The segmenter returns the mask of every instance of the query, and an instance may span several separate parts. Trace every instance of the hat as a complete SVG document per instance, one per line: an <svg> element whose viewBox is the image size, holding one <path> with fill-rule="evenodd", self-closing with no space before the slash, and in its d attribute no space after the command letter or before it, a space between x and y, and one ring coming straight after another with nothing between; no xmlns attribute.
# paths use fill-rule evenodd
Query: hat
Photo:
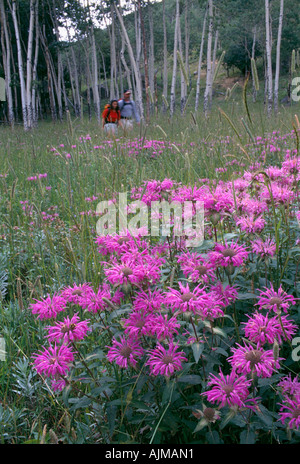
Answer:
<svg viewBox="0 0 300 464"><path fill-rule="evenodd" d="M129 89L125 89L124 92L124 94L129 93L131 93L131 90Z"/></svg>

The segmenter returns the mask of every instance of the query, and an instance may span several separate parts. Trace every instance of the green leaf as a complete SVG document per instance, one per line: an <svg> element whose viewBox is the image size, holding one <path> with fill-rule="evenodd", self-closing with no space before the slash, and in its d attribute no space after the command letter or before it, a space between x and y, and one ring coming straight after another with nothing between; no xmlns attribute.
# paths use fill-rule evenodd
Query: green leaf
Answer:
<svg viewBox="0 0 300 464"><path fill-rule="evenodd" d="M132 407L142 411L148 411L152 413L154 412L152 408L141 401L133 400L130 404Z"/></svg>
<svg viewBox="0 0 300 464"><path fill-rule="evenodd" d="M274 376L267 378L259 378L258 381L258 386L260 387L264 386L268 386L276 382L277 383L280 379L282 377L281 374L275 374Z"/></svg>
<svg viewBox="0 0 300 464"><path fill-rule="evenodd" d="M188 383L192 385L202 384L201 383L202 381L200 376L196 375L187 375L179 377L177 381L181 383Z"/></svg>
<svg viewBox="0 0 300 464"><path fill-rule="evenodd" d="M199 360L202 353L204 349L204 344L202 343L194 343L192 346L192 348L194 356L195 361L197 364Z"/></svg>
<svg viewBox="0 0 300 464"><path fill-rule="evenodd" d="M165 387L163 392L162 401L162 405L163 405L172 399L174 387L174 380L170 381L169 380Z"/></svg>
<svg viewBox="0 0 300 464"><path fill-rule="evenodd" d="M253 431L245 430L241 432L240 437L240 444L255 444L256 438L255 434Z"/></svg>
<svg viewBox="0 0 300 464"><path fill-rule="evenodd" d="M220 347L218 347L215 349L214 350L215 353L219 353L227 357L228 357L228 355L227 351L226 351L222 348Z"/></svg>
<svg viewBox="0 0 300 464"><path fill-rule="evenodd" d="M225 234L224 235L224 240L227 242L236 238L240 235L236 233L227 233Z"/></svg>
<svg viewBox="0 0 300 464"><path fill-rule="evenodd" d="M238 295L237 299L240 300L256 299L259 297L256 294L252 293L238 293Z"/></svg>
<svg viewBox="0 0 300 464"><path fill-rule="evenodd" d="M196 427L193 432L194 433L201 431L203 428L207 426L207 422L205 418L202 418L198 423Z"/></svg>
<svg viewBox="0 0 300 464"><path fill-rule="evenodd" d="M227 338L227 335L225 331L218 327L213 327L212 332L215 334L220 335L226 338Z"/></svg>
<svg viewBox="0 0 300 464"><path fill-rule="evenodd" d="M96 359L102 359L104 358L104 354L103 351L99 351L99 352L91 354L85 357L85 361L90 361Z"/></svg>
<svg viewBox="0 0 300 464"><path fill-rule="evenodd" d="M267 408L260 404L259 407L259 411L258 408L254 408L254 411L255 413L264 424L270 428L271 428L275 425L273 423L276 416L276 415L270 412Z"/></svg>
<svg viewBox="0 0 300 464"><path fill-rule="evenodd" d="M220 436L218 432L216 431L206 432L206 438L209 444L219 444L223 443L223 440L220 439Z"/></svg>
<svg viewBox="0 0 300 464"><path fill-rule="evenodd" d="M72 411L76 410L80 408L85 408L91 404L92 400L89 398L84 396L84 397L77 399L72 398L72 399L69 400L69 403L74 403L74 405L70 408Z"/></svg>
<svg viewBox="0 0 300 464"><path fill-rule="evenodd" d="M225 417L222 421L220 425L220 429L222 430L236 415L236 413L234 411L230 410L229 411Z"/></svg>

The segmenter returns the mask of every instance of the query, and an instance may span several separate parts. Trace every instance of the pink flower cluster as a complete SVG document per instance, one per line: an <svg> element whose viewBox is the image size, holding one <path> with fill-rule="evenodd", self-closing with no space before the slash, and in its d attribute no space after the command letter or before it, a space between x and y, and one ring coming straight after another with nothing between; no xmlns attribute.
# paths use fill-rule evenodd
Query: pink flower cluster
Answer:
<svg viewBox="0 0 300 464"><path fill-rule="evenodd" d="M31 176L26 179L29 181L34 181L38 179L47 178L48 174L46 173L42 174L38 174L34 176Z"/></svg>
<svg viewBox="0 0 300 464"><path fill-rule="evenodd" d="M54 391L63 389L67 384L67 376L75 359L76 351L74 350L75 344L85 339L91 330L88 320L82 320L77 311L72 315L66 315L62 321L56 320L60 315L69 311L73 312L74 307L93 313L97 313L103 311L108 310L112 311L114 304L119 305L124 295L118 290L114 292L108 284L104 284L96 290L87 283L63 288L60 293L56 293L41 300L37 300L29 306L32 312L41 320L50 320L53 324L46 327L48 334L46 337L49 341L49 345L33 355L34 360L33 364L38 373L49 378Z"/></svg>
<svg viewBox="0 0 300 464"><path fill-rule="evenodd" d="M289 376L282 378L278 385L279 389L280 389L283 396L283 400L280 404L281 408L279 414L280 420L282 424L286 424L289 429L299 429L300 423L300 383L297 377L291 378L290 373Z"/></svg>
<svg viewBox="0 0 300 464"><path fill-rule="evenodd" d="M206 342L206 332L214 335L222 332L219 325L226 317L232 320L231 306L239 297L239 288L231 283L236 274L246 273L255 260L266 264L278 254L278 246L269 234L273 208L297 219L300 214L289 211L299 195L295 185L300 179L299 170L300 164L295 152L287 153L281 167L272 166L265 170L265 175L258 171L263 163L261 158L237 179L227 182L203 179L196 184L187 186L168 178L160 181L152 179L131 191L131 200L143 200L148 206L153 201L203 201L206 223L205 232L212 245L203 252L187 249L184 241L169 240L163 243L143 237L142 233L133 237L129 232L97 237L95 243L101 258L101 276L103 283L94 289L89 283L75 284L31 304L32 313L42 320L50 320L52 324L46 328L49 347L34 355L34 366L39 373L51 379L53 388L60 390L66 385L68 375L76 356L76 344L84 340L90 331L89 321L80 319L83 312L91 318L110 315L124 303L124 309L112 329L108 324L104 327L111 339L107 346L107 361L123 369L146 370L150 375L169 377L180 373L194 347ZM220 368L218 375L209 374L207 389L200 394L212 403L217 403L218 408L229 407L237 411L259 403L256 387L258 379L267 379L280 372L283 359L279 354L285 342L290 342L298 329L290 314L297 300L283 289L284 284L275 287L266 280L266 288L253 290L257 299L250 314L243 313L244 320L238 329L244 340L231 346L231 354L227 359L227 370ZM298 380L284 377L277 386L283 397L279 416L282 423L292 429L300 426L300 389ZM165 148L162 143L137 140L130 147L125 143L131 155L147 150L154 154ZM275 135L266 146L262 157L279 150ZM86 196L85 202L97 201L98 196ZM103 142L97 149L108 146L110 142ZM80 138L82 143L90 140L90 136ZM93 211L79 213L92 217ZM239 162L229 162L227 167L233 166ZM257 146L263 143L257 138ZM220 177L224 169L218 169ZM209 346L212 352L216 346Z"/></svg>

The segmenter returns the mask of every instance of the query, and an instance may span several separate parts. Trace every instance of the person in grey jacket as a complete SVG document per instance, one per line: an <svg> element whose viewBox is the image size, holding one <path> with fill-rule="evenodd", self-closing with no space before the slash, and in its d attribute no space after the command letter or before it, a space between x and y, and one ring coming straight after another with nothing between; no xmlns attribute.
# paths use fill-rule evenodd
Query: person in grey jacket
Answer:
<svg viewBox="0 0 300 464"><path fill-rule="evenodd" d="M125 90L124 93L123 99L119 100L118 102L121 115L122 125L123 126L125 130L132 129L133 125L133 117L139 125L140 121L140 117L137 110L135 103L131 98L131 91L129 90Z"/></svg>

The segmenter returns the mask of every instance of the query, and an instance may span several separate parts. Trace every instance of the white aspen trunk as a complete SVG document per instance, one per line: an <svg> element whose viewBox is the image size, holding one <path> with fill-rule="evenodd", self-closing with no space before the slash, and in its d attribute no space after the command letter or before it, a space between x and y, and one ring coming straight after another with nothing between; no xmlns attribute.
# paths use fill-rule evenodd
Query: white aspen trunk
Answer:
<svg viewBox="0 0 300 464"><path fill-rule="evenodd" d="M124 56L125 46L125 39L122 33L122 44L120 52L120 56L123 66L124 67L126 76L128 89L132 89L131 76L130 71L127 64Z"/></svg>
<svg viewBox="0 0 300 464"><path fill-rule="evenodd" d="M196 93L195 107L195 111L198 111L199 104L200 88L201 72L203 56L204 40L206 28L207 12L207 8L206 10L203 23L202 33L200 49L199 57L197 74Z"/></svg>
<svg viewBox="0 0 300 464"><path fill-rule="evenodd" d="M118 70L119 76L119 83L120 93L122 96L124 92L123 75L122 66L121 57L119 56L118 64L119 72Z"/></svg>
<svg viewBox="0 0 300 464"><path fill-rule="evenodd" d="M22 110L24 130L28 131L27 110L26 89L24 73L24 69L22 53L20 36L16 8L16 0L12 0L12 6L10 3L9 5L11 9L12 13L16 42L17 47L18 65L19 77L20 81L21 95Z"/></svg>
<svg viewBox="0 0 300 464"><path fill-rule="evenodd" d="M105 92L107 96L109 92L108 88L107 79L106 67L105 64L104 56L100 48L100 52L102 60L102 65L104 74L104 78Z"/></svg>
<svg viewBox="0 0 300 464"><path fill-rule="evenodd" d="M33 41L33 37L35 21L35 14L36 10L35 7L35 0L30 0L30 15L28 37L27 49L26 70L26 98L27 106L26 110L27 114L27 121L28 129L31 129L33 126L33 113L32 94L31 90L32 84L32 63Z"/></svg>
<svg viewBox="0 0 300 464"><path fill-rule="evenodd" d="M148 123L149 121L150 108L149 95L149 84L148 65L147 48L146 44L146 40L144 24L143 13L141 6L141 0L138 0L138 5L140 20L142 37L142 41L144 58L144 72L145 80L146 102L146 119Z"/></svg>
<svg viewBox="0 0 300 464"><path fill-rule="evenodd" d="M87 93L87 97L88 111L89 121L91 121L91 80L90 63L90 59L89 52L90 46L89 48L88 43L85 48L86 60L86 77Z"/></svg>
<svg viewBox="0 0 300 464"><path fill-rule="evenodd" d="M149 20L149 84L153 97L154 95L155 88L154 83L154 79L155 71L154 67L155 63L154 56L154 40L153 23L153 19L152 8L151 4L148 0L148 4Z"/></svg>
<svg viewBox="0 0 300 464"><path fill-rule="evenodd" d="M101 118L100 99L98 85L98 69L97 58L96 47L94 31L93 25L90 32L92 53L92 70L93 80L92 78L93 86L93 93L94 105L97 121L100 126L101 124Z"/></svg>
<svg viewBox="0 0 300 464"><path fill-rule="evenodd" d="M68 62L69 71L70 75L70 79L72 88L72 93L74 87L73 103L74 101L75 113L76 117L80 117L81 115L81 107L80 90L78 74L77 60L76 59L74 48L72 45L71 47L72 67L70 62ZM70 36L69 29L70 28L66 27L68 40L70 44Z"/></svg>
<svg viewBox="0 0 300 464"><path fill-rule="evenodd" d="M58 57L60 57L58 61L58 73L56 76L56 71L52 56L49 49L46 37L45 29L43 26L43 32L40 32L40 36L45 52L45 59L47 67L48 85L50 100L50 105L53 122L57 120L57 112L55 98L56 93L59 115L59 119L62 120L62 103L61 80L61 75L62 71L61 66L61 59L60 53L58 53Z"/></svg>
<svg viewBox="0 0 300 464"><path fill-rule="evenodd" d="M189 64L189 46L190 40L189 21L189 7L190 5L189 0L186 0L185 3L185 67L188 75L189 81L189 87L191 87L191 78Z"/></svg>
<svg viewBox="0 0 300 464"><path fill-rule="evenodd" d="M14 99L13 97L14 107L14 111L15 119L18 123L18 94L17 87L15 84L13 87ZM16 75L17 73L16 64L14 59L12 59L11 62L13 75ZM13 57L14 55L12 47L11 38L9 43L10 49L10 56ZM8 29L9 35L10 37L10 32Z"/></svg>
<svg viewBox="0 0 300 464"><path fill-rule="evenodd" d="M81 114L81 109L80 88L78 75L78 71L76 59L75 52L73 47L71 47L71 53L73 65L72 70L72 76L74 77L75 97L75 113L78 118Z"/></svg>
<svg viewBox="0 0 300 464"><path fill-rule="evenodd" d="M181 87L180 108L181 114L183 114L187 96L187 86L183 70L182 69L182 65L184 66L183 54L182 45L181 29L180 20L178 23L178 50L181 58L180 75Z"/></svg>
<svg viewBox="0 0 300 464"><path fill-rule="evenodd" d="M176 0L176 18L175 23L174 40L173 61L173 69L171 85L170 94L170 116L172 117L174 113L175 109L175 93L176 85L177 63L177 56L178 40L178 36L179 14L179 0Z"/></svg>
<svg viewBox="0 0 300 464"><path fill-rule="evenodd" d="M132 69L134 73L135 78L136 94L136 101L141 119L145 118L144 117L144 114L142 96L142 92L141 81L139 71L137 67L132 48L126 29L124 23L123 18L119 10L115 4L114 5L115 9L122 31L123 34L125 38L125 41L127 45L128 52L130 59Z"/></svg>
<svg viewBox="0 0 300 464"><path fill-rule="evenodd" d="M65 111L69 111L69 107L68 102L66 89L64 77L64 68L62 64L62 78L61 82L62 86L62 91L65 104Z"/></svg>
<svg viewBox="0 0 300 464"><path fill-rule="evenodd" d="M168 94L168 64L167 57L168 59L167 50L167 31L166 27L165 6L165 0L163 0L163 94L166 100L167 100ZM166 110L166 106L164 102L163 104L163 109L164 113Z"/></svg>
<svg viewBox="0 0 300 464"><path fill-rule="evenodd" d="M139 12L138 13L137 1L134 2L135 6L134 14L135 20L135 24L136 44L136 64L138 69L140 69L141 54L142 50L141 30L141 20Z"/></svg>
<svg viewBox="0 0 300 464"><path fill-rule="evenodd" d="M55 64L54 66L53 58L49 50L48 45L46 45L49 67L51 78L51 85L53 96L52 95L53 106L55 109L55 120L57 117L57 113L55 99L55 93L57 98L58 111L59 119L62 120L62 105L61 84L61 70L58 61L58 75L56 75Z"/></svg>
<svg viewBox="0 0 300 464"><path fill-rule="evenodd" d="M58 48L57 55L57 74L56 87L55 85L57 96L58 108L58 112L60 121L62 121L63 117L62 98L62 89L63 71L62 58L60 50ZM59 43L60 39L59 27L56 15L55 6L55 0L53 0L52 7L52 20L55 32L57 42ZM54 65L53 67L53 71L55 74Z"/></svg>
<svg viewBox="0 0 300 464"><path fill-rule="evenodd" d="M204 94L204 111L206 117L209 110L209 101L211 93L213 75L212 77L212 56L211 58L212 50L212 42L213 20L213 0L209 0L208 6L209 24L208 32L207 49L207 65L206 82L206 86Z"/></svg>
<svg viewBox="0 0 300 464"><path fill-rule="evenodd" d="M211 76L212 82L210 87L209 100L209 108L211 108L212 104L212 95L213 89L214 77L216 66L216 55L218 42L219 30L217 29L215 37L214 47L213 54L212 63Z"/></svg>
<svg viewBox="0 0 300 464"><path fill-rule="evenodd" d="M0 0L0 8L1 28L4 33L5 43L4 45L4 38L2 46L3 54L3 61L4 67L6 88L6 92L8 108L8 120L10 125L13 126L14 122L13 98L12 94L11 81L11 57L10 42L7 24L8 24L6 15L4 7L4 0Z"/></svg>
<svg viewBox="0 0 300 464"><path fill-rule="evenodd" d="M212 65L212 75L213 77L215 72L216 66L216 55L218 43L219 34L219 30L217 29L216 31L215 38L213 54Z"/></svg>
<svg viewBox="0 0 300 464"><path fill-rule="evenodd" d="M32 75L32 79L33 83L32 88L32 95L31 95L33 118L33 126L37 128L38 116L36 92L37 68L39 52L39 20L38 16L39 0L36 0L35 9L35 48L33 68Z"/></svg>
<svg viewBox="0 0 300 464"><path fill-rule="evenodd" d="M70 78L71 88L73 102L73 106L75 110L75 114L77 117L76 111L76 107L75 109L76 104L75 87L74 89L73 75L70 60L68 54L67 57L67 61L69 73Z"/></svg>
<svg viewBox="0 0 300 464"><path fill-rule="evenodd" d="M269 0L265 0L265 12L266 34L266 46L267 68L267 113L270 118L272 112L273 106L273 85L272 70L271 49L271 45L270 22L270 15Z"/></svg>
<svg viewBox="0 0 300 464"><path fill-rule="evenodd" d="M255 58L255 54L256 40L257 29L256 25L254 26L253 35L252 53L251 57L254 61ZM255 85L254 78L254 76L252 76L252 99L254 103L256 102L257 92Z"/></svg>
<svg viewBox="0 0 300 464"><path fill-rule="evenodd" d="M54 123L57 119L56 106L54 94L53 75L51 68L51 57L49 51L48 46L45 39L45 29L43 26L43 32L39 27L40 33L40 37L43 47L44 50L44 54L47 70L48 88L50 104L51 116Z"/></svg>
<svg viewBox="0 0 300 464"><path fill-rule="evenodd" d="M136 0L134 1L135 7L135 19L136 41L136 67L139 78L139 80L141 83L141 93L143 89L142 86L141 66L142 46L142 34L141 15L139 14L138 7L138 1ZM135 95L137 91L135 81L135 73L133 69L131 69L131 77L132 83L133 85L134 93Z"/></svg>
<svg viewBox="0 0 300 464"><path fill-rule="evenodd" d="M276 114L278 111L278 100L279 86L280 64L280 52L281 44L282 30L283 20L284 4L284 0L281 0L280 5L280 13L279 18L278 35L277 39L276 58L276 68L275 72L274 91L274 108Z"/></svg>
<svg viewBox="0 0 300 464"><path fill-rule="evenodd" d="M268 83L267 68L266 57L266 53L264 53L264 108L266 107L268 91Z"/></svg>
<svg viewBox="0 0 300 464"><path fill-rule="evenodd" d="M115 32L115 18L113 6L111 3L111 31L110 40L111 62L111 70L110 91L110 99L113 99L117 97L116 79L117 69L116 51Z"/></svg>

